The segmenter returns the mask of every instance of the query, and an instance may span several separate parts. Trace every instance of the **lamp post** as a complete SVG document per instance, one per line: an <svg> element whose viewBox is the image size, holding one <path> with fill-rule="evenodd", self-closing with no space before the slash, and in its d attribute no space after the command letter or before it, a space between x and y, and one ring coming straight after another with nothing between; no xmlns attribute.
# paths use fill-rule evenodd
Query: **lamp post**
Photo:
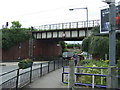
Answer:
<svg viewBox="0 0 120 90"><path fill-rule="evenodd" d="M69 9L70 11L82 9L86 9L86 13L87 25L87 30L85 34L87 37L88 35L88 8L86 7L82 8L75 8Z"/></svg>
<svg viewBox="0 0 120 90"><path fill-rule="evenodd" d="M117 88L118 86L118 81L116 75L117 77L116 66L116 34L115 29L116 29L115 25L116 27L115 22L116 13L115 4L115 0L104 0L103 2L107 3L109 6L109 23L110 21L109 30L109 61L110 59L108 71L107 84L107 88Z"/></svg>

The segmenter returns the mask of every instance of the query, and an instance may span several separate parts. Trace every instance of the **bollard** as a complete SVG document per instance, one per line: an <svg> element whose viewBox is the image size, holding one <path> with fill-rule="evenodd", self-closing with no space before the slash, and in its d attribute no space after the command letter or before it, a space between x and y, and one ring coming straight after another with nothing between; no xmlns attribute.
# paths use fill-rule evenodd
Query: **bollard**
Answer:
<svg viewBox="0 0 120 90"><path fill-rule="evenodd" d="M72 60L69 60L69 71L68 82L68 86L69 90L74 90L74 85L75 79L74 70L75 72L74 68L75 68L74 60L70 59Z"/></svg>

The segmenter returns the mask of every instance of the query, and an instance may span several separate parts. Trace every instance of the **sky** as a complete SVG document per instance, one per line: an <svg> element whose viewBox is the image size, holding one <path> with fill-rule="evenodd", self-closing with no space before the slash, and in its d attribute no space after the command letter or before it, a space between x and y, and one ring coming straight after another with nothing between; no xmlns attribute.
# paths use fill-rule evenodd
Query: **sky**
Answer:
<svg viewBox="0 0 120 90"><path fill-rule="evenodd" d="M0 0L0 12L1 10L0 17L0 27L7 22L15 21L19 21L22 25L24 27L37 26L45 24L50 24L66 22L70 22L77 21L86 20L86 10L84 9L77 10L71 11L68 10L71 8L79 8L88 7L89 16L89 20L96 19L100 19L100 11L101 7L106 6L107 4L103 2L101 1L103 0Z"/></svg>
<svg viewBox="0 0 120 90"><path fill-rule="evenodd" d="M48 24L62 23L67 22L84 21L86 20L86 11L85 9L81 9L72 11L69 11L69 9L74 8L81 8L88 7L88 19L91 20L100 19L100 10L105 7L108 6L106 3L102 2L102 0L0 0L0 12L1 10L0 17L0 28L8 22L10 27L12 21L19 21L22 25L22 27L26 27L37 26ZM116 0L117 3L120 0Z"/></svg>

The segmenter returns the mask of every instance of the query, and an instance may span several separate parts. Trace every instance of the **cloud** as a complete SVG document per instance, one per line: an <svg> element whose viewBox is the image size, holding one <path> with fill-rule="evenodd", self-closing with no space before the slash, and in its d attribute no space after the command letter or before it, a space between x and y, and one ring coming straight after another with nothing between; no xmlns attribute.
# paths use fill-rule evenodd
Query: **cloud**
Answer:
<svg viewBox="0 0 120 90"><path fill-rule="evenodd" d="M89 13L89 19L99 19L100 17L100 7L107 5L100 0L1 0L0 7L1 14L0 17L0 26L6 22L16 21L20 21L22 25L26 27L33 25L33 26L38 25L51 23L55 23L70 22L75 21L86 20L86 14L85 10L80 10L71 12L67 9L74 8L88 7Z"/></svg>

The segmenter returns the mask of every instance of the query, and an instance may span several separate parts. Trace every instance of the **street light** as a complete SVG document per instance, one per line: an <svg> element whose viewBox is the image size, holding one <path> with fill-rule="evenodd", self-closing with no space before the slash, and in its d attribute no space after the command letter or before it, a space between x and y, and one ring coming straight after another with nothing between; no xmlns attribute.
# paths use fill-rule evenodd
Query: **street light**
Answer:
<svg viewBox="0 0 120 90"><path fill-rule="evenodd" d="M82 8L76 8L68 9L71 11L81 9L86 9L86 13L87 23L87 32L85 33L87 37L88 35L88 8L86 7Z"/></svg>
<svg viewBox="0 0 120 90"><path fill-rule="evenodd" d="M110 66L108 68L107 85L107 88L118 88L118 81L116 69L116 34L115 29L116 29L115 25L116 27L115 22L116 13L115 4L115 0L104 0L103 2L107 3L109 6L109 23L110 21L109 30L109 60L110 60L109 64Z"/></svg>
<svg viewBox="0 0 120 90"><path fill-rule="evenodd" d="M115 29L116 29L115 25L116 27L115 22L116 13L115 10L116 12L115 7L115 0L104 0L103 2L107 3L108 5L109 3L109 23L110 21L109 30L109 56L110 62L110 66L115 66L115 60L116 62L115 58L116 59L115 55L116 47L116 34Z"/></svg>

